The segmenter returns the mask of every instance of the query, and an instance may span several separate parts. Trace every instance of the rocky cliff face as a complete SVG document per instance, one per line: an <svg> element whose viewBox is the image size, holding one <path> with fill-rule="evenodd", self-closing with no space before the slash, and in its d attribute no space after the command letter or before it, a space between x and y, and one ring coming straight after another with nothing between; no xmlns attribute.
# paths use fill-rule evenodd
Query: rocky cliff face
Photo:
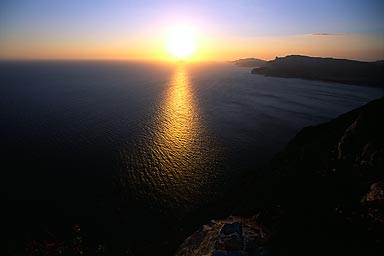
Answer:
<svg viewBox="0 0 384 256"><path fill-rule="evenodd" d="M223 256L230 255L234 256L249 255L268 255L268 248L262 245L269 239L269 231L264 227L258 224L256 218L245 218L232 216L223 220L214 220L205 225L191 236L185 240L176 254L177 256L200 255L206 255Z"/></svg>
<svg viewBox="0 0 384 256"><path fill-rule="evenodd" d="M284 151L277 155L272 163L272 167L273 171L278 171L280 175L291 175L295 174L306 175L315 175L328 176L334 172L345 171L344 175L349 176L359 174L365 176L371 176L384 168L383 148L384 128L384 98L371 102L360 108L351 111L338 117L330 122L311 127L307 127L300 131L288 145Z"/></svg>
<svg viewBox="0 0 384 256"><path fill-rule="evenodd" d="M253 222L264 230L267 235L253 244L252 250L246 248L243 242L236 248L218 246L225 224L242 223L247 222L248 217L238 217L234 220L215 221L213 226L208 225L210 232L201 230L194 234L181 246L177 255L384 255L384 114L384 97L362 107L351 111L327 123L305 128L297 134L284 150L275 157L264 177L256 177L248 185L239 203L238 209L233 210L245 216L254 215ZM211 241L209 250L199 252L200 241ZM239 231L239 236L244 242L247 238Z"/></svg>
<svg viewBox="0 0 384 256"><path fill-rule="evenodd" d="M317 231L330 235L325 229L337 233L341 242L336 245L340 250L350 249L351 253L368 251L373 255L384 253L384 185L384 97L341 116L327 123L312 127L304 128L274 160L271 169L277 177L285 177L284 187L295 186L290 191L286 191L285 198L281 202L287 211L295 216L297 221L305 219L310 222L319 219L321 224ZM309 219L304 216L302 211L310 211L313 216ZM317 233L315 228L308 233ZM316 239L323 240L315 235ZM350 246L342 246L343 243Z"/></svg>

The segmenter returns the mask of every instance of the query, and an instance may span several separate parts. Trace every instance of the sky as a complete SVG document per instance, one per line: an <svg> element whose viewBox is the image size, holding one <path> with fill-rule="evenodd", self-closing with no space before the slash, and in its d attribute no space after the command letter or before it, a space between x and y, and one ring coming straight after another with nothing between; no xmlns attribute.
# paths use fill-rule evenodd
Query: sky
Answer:
<svg viewBox="0 0 384 256"><path fill-rule="evenodd" d="M164 1L146 0L128 1L119 0L1 0L0 5L0 59L101 59L166 60L171 58L166 49L167 33L174 27L182 24L193 29L198 50L191 56L191 60L225 61L248 57L254 57L268 60L291 54L354 59L370 61L384 59L384 1L380 0L294 0L290 1L284 0L224 0Z"/></svg>

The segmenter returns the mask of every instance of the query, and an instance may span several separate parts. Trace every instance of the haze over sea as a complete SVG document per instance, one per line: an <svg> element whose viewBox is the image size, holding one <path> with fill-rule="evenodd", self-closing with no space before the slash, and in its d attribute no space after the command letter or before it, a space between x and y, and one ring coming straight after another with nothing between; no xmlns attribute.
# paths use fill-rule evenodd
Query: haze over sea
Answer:
<svg viewBox="0 0 384 256"><path fill-rule="evenodd" d="M16 219L20 216L20 227L33 226L37 219L53 224L59 217L61 224L78 222L84 220L97 224L123 201L126 217L135 216L132 226L137 229L141 222L150 219L154 222L164 219L181 219L189 213L221 196L225 192L237 189L242 180L262 172L265 165L302 127L321 123L383 95L382 89L296 79L276 78L252 75L249 68L240 68L227 63L175 63L72 61L10 62L2 61L0 65L0 119L2 150L2 168L7 192L6 213ZM22 215L33 208L30 215Z"/></svg>

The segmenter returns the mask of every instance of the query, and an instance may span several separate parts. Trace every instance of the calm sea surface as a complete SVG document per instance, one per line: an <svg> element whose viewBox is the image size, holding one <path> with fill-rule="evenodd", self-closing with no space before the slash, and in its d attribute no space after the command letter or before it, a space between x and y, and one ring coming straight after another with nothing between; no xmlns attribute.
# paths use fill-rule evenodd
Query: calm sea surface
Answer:
<svg viewBox="0 0 384 256"><path fill-rule="evenodd" d="M225 63L191 64L136 63L128 62L0 62L0 113L1 169L6 191L6 212L24 228L58 222L70 224L88 220L93 223L105 223L103 219L117 211L133 221L133 232L146 220L180 219L202 205L207 205L224 191L235 189L249 175L262 173L264 166L274 153L281 149L302 127L321 123L383 95L382 89L362 87L296 79L273 78L250 74L250 68L239 68Z"/></svg>

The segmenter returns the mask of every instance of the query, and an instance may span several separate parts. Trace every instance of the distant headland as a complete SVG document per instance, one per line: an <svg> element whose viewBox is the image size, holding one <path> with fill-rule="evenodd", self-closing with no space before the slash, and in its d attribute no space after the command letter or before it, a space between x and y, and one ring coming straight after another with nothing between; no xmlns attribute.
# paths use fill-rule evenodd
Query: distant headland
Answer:
<svg viewBox="0 0 384 256"><path fill-rule="evenodd" d="M243 67L263 67L268 62L265 60L254 58L244 58L246 59L241 59L233 61L229 61L232 63L236 65L236 66Z"/></svg>
<svg viewBox="0 0 384 256"><path fill-rule="evenodd" d="M252 74L258 74L268 76L292 78L299 78L332 82L357 85L368 86L383 87L384 75L384 61L367 62L344 59L327 58L296 55L291 55L284 57L277 57L271 61L267 61L262 65L253 65ZM253 59L243 59L232 62L239 66L247 66L247 64L251 64ZM262 60L254 59L260 61L262 64Z"/></svg>

